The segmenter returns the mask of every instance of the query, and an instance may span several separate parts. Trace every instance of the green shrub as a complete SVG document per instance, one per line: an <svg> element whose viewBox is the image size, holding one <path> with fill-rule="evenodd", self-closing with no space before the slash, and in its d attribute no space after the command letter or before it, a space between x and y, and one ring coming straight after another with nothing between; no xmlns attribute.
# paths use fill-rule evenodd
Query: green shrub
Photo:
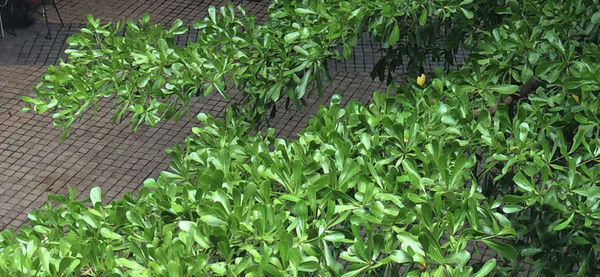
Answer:
<svg viewBox="0 0 600 277"><path fill-rule="evenodd" d="M192 129L196 134L186 139L185 146L171 149L171 170L156 180L148 179L138 197L127 196L106 206L101 206L99 189L90 194L94 209L68 196L54 196L63 204L56 208L48 204L42 210L32 213L30 225L19 230L15 239L11 230L2 233L0 270L7 274L27 273L59 275L66 272L81 272L87 274L180 275L291 275L310 272L321 275L389 274L403 268L415 274L424 271L436 276L473 274L473 267L466 265L472 255L465 249L469 243L484 243L504 259L487 261L479 273L489 272L497 264L497 274L523 271L519 264L526 258L539 263L539 272L570 273L577 267L588 274L598 274L596 234L599 230L598 185L600 145L597 95L586 94L576 100L567 89L554 97L565 100L552 106L541 100L546 92L540 89L525 102L520 102L513 116L503 104L492 117L483 104L476 105L469 100L471 91L444 78L435 80L424 89L411 85L400 87L396 96L376 94L367 108L354 101L343 110L335 96L330 108L322 108L294 142L275 138L271 129L265 136L247 136L251 125L234 119L230 109L224 121L200 114L204 127ZM574 117L587 123L573 130L574 140L564 141L568 126L553 124ZM486 173L497 178L479 182ZM475 120L473 111L479 107L481 111Z"/></svg>
<svg viewBox="0 0 600 277"><path fill-rule="evenodd" d="M533 276L595 276L600 274L600 50L598 46L598 26L600 21L598 0L560 1L506 1L504 8L495 10L499 17L476 19L491 12L482 2L463 1L448 13L433 13L461 26L473 24L471 55L460 69L444 75L440 69L425 86L411 81L401 86L392 83L386 94L375 94L369 106L352 102L347 107L339 107L339 97L334 97L329 108L323 107L294 142L274 137L272 129L265 134L249 135L256 130L256 116L239 120L240 111L229 110L223 121L206 115L198 115L204 127L193 129L185 144L171 149L171 170L156 180L148 179L137 197L128 195L105 206L100 203L100 189L92 189L89 201L76 201L73 192L70 196L53 196L60 203L56 208L50 204L30 214L31 222L16 232L8 229L0 234L0 275L258 275L389 276L398 272L409 276L513 276L534 266ZM244 62L256 78L243 75L231 76L236 85L260 96L246 102L248 110L259 116L280 98L264 96L275 91L272 85L282 80L293 99L301 99L307 72L304 67L285 80L262 75L263 68L275 76L285 69L254 66L265 50L279 49L290 63L285 65L304 64L297 54L306 55L294 46L307 45L317 53L311 58L315 78L326 73L320 71L326 58L338 56L330 49L338 44L344 45L345 54L365 25L377 38L398 43L394 24L403 11L413 26L425 11L425 23L430 22L429 13L442 2L420 3L397 10L391 16L383 2L360 6L360 1L274 1L268 27L258 27L255 41L242 54L257 54ZM145 78L131 60L106 71L103 62L89 67L96 45L87 46L78 39L89 34L87 31L69 40L87 50L79 59L73 50L75 66L64 63L60 69L51 69L35 98L26 98L38 112L58 107L58 125L68 127L77 114L106 94L117 91L123 110L132 109L135 121L171 110L147 99L174 99L158 92L164 84L137 87L136 82ZM167 50L169 58L145 69L159 78L178 62L185 63L197 58L195 48L212 39L211 36L184 49ZM231 7L195 26L226 36L241 29L222 30L219 24L252 25L252 19L236 19ZM170 31L147 25L131 27L135 41L154 42L159 48L181 29L177 22ZM89 96L84 80L89 68L120 78L126 72L135 79L113 80L104 92ZM216 71L197 70L172 75L174 93L198 92L203 80L192 79ZM201 53L214 64L233 66L233 63L213 63L236 55L233 48L211 49ZM478 264L468 247L486 244L498 257ZM120 45L132 37L107 35L106 45ZM123 59L141 58L130 52L137 43L123 44ZM324 25L325 20L345 16L342 25ZM106 35L97 21L89 21L97 34ZM267 47L265 35L274 32L279 36ZM185 108L187 95L172 107ZM501 19L500 26L488 26Z"/></svg>
<svg viewBox="0 0 600 277"><path fill-rule="evenodd" d="M467 38L473 39L473 32L479 27L496 26L500 21L500 16L493 11L496 9L501 10L505 5L505 1L469 0L435 1L387 1L383 0L367 1L362 0L330 1L275 0L270 8L270 15L277 19L278 26L284 27L295 22L310 22L310 25L317 26L327 24L327 38L341 38L340 44L343 45L343 55L347 60L352 58L352 46L356 45L363 32L367 31L374 40L383 44L384 57L374 65L371 75L390 82L395 79L395 71L405 65L408 73L412 75L423 72L429 62L443 60L447 66L455 64L455 55L462 42Z"/></svg>
<svg viewBox="0 0 600 277"><path fill-rule="evenodd" d="M92 209L69 197L55 197L64 204L54 210L49 204L41 211L32 213L32 227L23 227L16 238L30 247L24 254L9 232L4 233L1 252L8 264L1 267L9 275L17 272L62 274L70 271L91 274L121 273L125 267L134 275L178 274L187 275L219 274L238 275L295 275L303 271L317 274L354 276L363 273L378 274L396 272L404 265L414 272L422 270L436 273L467 274L473 270L466 265L471 255L465 249L468 241L478 241L508 249L506 255L515 256L515 250L496 239L515 233L508 221L499 221L489 208L478 208L482 196L469 181L475 160L456 139L456 135L444 136L447 126L439 120L446 113L428 112L440 110L446 104L419 100L428 95L440 94L432 90L413 89L398 97L376 96L369 108L353 102L345 109L341 109L336 98L329 109L322 109L296 141L291 142L273 137L272 130L265 136L247 137L248 126L233 120L231 111L224 122L201 115L205 128L193 130L197 134L186 139L186 146L172 149L171 172L165 172L157 181L147 180L138 198L127 196L106 206L100 204L99 190L92 190ZM432 145L424 134L438 132L441 136ZM432 152L423 152L429 146Z"/></svg>
<svg viewBox="0 0 600 277"><path fill-rule="evenodd" d="M440 55L439 47L443 45L443 51L449 63L463 36L471 30L463 26L476 24L471 9L478 9L488 1L421 1L408 4L397 1L395 8L385 1L274 1L270 8L270 19L264 25L255 25L255 16L247 15L241 7L234 8L233 4L217 9L210 6L208 18L193 23L193 28L198 29L198 39L183 47L175 46L174 37L188 31L181 20L176 20L168 30L158 25L150 25L147 14L137 24L132 21L102 24L90 15L87 26L67 40L69 45L67 62L61 62L59 67L50 66L41 83L35 88L36 98L24 97L29 109L42 113L54 111L54 123L63 129L62 140L77 117L104 97L115 97L116 110L113 117L115 121L122 120L126 112L131 112L134 129L143 124L153 126L162 119L179 119L185 112L192 98L205 96L216 90L228 101L228 88L233 87L243 92L244 99L236 110L238 115L255 124L268 123L269 115L276 114L276 102L284 98L300 107L307 96L314 92L322 93L323 82L328 81L327 60L341 57L336 46L343 45L343 56L349 59L360 35L366 28L377 39L397 48L387 48L388 56L375 67L375 74L393 79L391 74L401 63L402 55L411 52L410 72L421 71L427 54ZM427 30L416 29L402 34L399 29L418 22L430 22ZM431 32L439 29L445 24L445 33ZM445 35L448 40L440 44L437 39ZM417 49L422 49L419 55L412 55Z"/></svg>
<svg viewBox="0 0 600 277"><path fill-rule="evenodd" d="M80 114L96 104L103 97L115 97L116 110L113 117L115 121L121 121L126 112L130 112L136 129L142 124L153 126L162 119L178 119L185 113L192 98L205 96L216 91L229 101L228 90L233 87L243 91L245 98L237 113L251 122L259 123L265 120L264 114L274 112L276 101L288 97L299 105L305 94L317 90L321 92L323 83L327 78L323 61L332 54L326 41L315 43L309 39L308 28L292 37L283 29L272 28L268 25L255 25L255 16L247 16L241 7L236 8L231 4L218 10L214 6L209 8L209 17L193 23L193 28L199 30L197 41L190 41L186 47L175 46L174 37L186 33L189 29L178 19L168 30L159 25L150 25L147 14L137 24L132 21L102 24L90 15L87 27L68 39L68 62L61 61L59 68L50 65L41 83L35 88L37 98L23 97L28 104L25 110L32 109L41 113L56 110L53 116L55 124L63 129L62 140L64 140L70 127Z"/></svg>

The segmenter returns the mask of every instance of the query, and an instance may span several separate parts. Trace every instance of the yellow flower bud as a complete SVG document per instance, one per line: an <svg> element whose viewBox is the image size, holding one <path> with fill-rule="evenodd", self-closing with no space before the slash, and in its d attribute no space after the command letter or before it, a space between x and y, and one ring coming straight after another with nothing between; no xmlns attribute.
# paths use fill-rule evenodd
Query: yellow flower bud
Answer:
<svg viewBox="0 0 600 277"><path fill-rule="evenodd" d="M421 74L418 78L417 76L417 84L422 87L425 84L426 78L425 74Z"/></svg>

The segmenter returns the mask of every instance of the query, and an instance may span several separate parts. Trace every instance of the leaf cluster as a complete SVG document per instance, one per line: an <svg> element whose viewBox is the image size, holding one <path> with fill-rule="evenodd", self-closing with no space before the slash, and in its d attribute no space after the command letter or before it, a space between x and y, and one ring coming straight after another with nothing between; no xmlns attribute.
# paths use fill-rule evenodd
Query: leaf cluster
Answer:
<svg viewBox="0 0 600 277"><path fill-rule="evenodd" d="M337 95L316 115L294 141L273 137L273 129L253 136L255 121L239 120L240 113L230 109L222 121L200 113L201 127L194 128L184 144L168 150L171 156L170 170L156 179L148 179L137 197L129 195L102 206L100 189L92 189L89 201L77 201L74 196L52 196L59 206L50 204L30 214L31 223L16 231L7 230L0 234L0 275L179 276L202 275L287 276L310 275L335 276L391 276L399 273L409 276L513 276L533 266L533 276L592 276L600 274L599 240L600 224L600 71L598 39L600 16L598 0L542 1L506 1L499 26L473 25L476 29L471 54L459 70L444 74L441 69L423 86L410 82L400 86L392 83L385 94L375 93L369 105L352 102L343 108ZM360 6L354 1L274 1L269 30L242 28L231 7L209 11L209 17L195 26L206 32L197 45L208 44L206 53L192 45L164 53L168 60L179 61L185 70L171 71L163 81L182 86L173 89L177 94L194 82L177 83L178 76L199 77L216 76L211 87L231 74L233 84L258 93L249 107L257 109L270 91L267 79L285 72L267 67L255 66L261 55L273 55L295 63L307 40L328 39L309 47L323 50L340 45L352 45L364 26L379 26L370 11L377 10L387 19L407 10L393 9L382 3ZM159 61L161 38L170 40L180 27L177 23L167 32L142 20L139 34L130 26L117 40L148 33L146 49L155 49ZM80 101L82 95L47 91L48 99L60 96L60 100L25 99L38 111ZM307 73L304 68L280 81L293 93L300 93ZM122 72L124 79L110 84L128 86L144 81L144 75L132 67ZM145 67L153 77L134 90L141 94L170 67ZM222 36L234 37L253 36L255 43L215 46ZM383 41L401 43L393 24L377 31ZM477 263L477 246L485 243L498 257ZM477 18L459 5L478 4L464 0L446 17ZM133 41L111 50L124 53L122 59L145 59L126 51L137 47ZM282 49L275 53L260 53L268 32L280 32L267 49ZM406 18L421 21L423 6L416 4ZM190 73L196 55L208 69ZM78 62L92 64L93 45ZM322 23L349 11L339 25ZM64 63L57 75L45 75L49 80L71 68ZM222 57L237 57L238 61L222 62ZM312 66L325 64L317 55ZM155 28L160 39L155 39L149 30ZM424 23L430 22L430 5ZM297 25L286 24L286 20L298 21ZM131 66L131 60L117 66ZM85 101L73 110L85 108Z"/></svg>

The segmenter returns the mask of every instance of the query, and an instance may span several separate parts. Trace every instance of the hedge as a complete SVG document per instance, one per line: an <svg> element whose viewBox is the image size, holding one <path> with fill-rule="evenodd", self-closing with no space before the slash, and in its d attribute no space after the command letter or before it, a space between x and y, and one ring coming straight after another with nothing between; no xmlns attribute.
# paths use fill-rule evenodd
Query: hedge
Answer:
<svg viewBox="0 0 600 277"><path fill-rule="evenodd" d="M336 95L328 108L323 107L294 141L273 137L273 130L256 134L257 117L240 118L240 110L229 109L224 119L198 114L202 127L196 127L183 145L168 150L172 157L169 170L156 179L148 179L137 196L128 195L102 206L100 189L93 188L87 201L77 201L74 196L51 196L59 205L46 204L43 208L30 214L31 222L17 231L7 230L0 234L0 273L4 275L201 276L208 275L283 276L312 275L335 276L387 276L401 274L408 276L513 276L533 266L532 276L593 276L599 274L600 190L600 121L599 4L596 0L534 1L506 1L492 9L484 9L481 2L464 1L458 4L481 8L473 10L441 6L456 18L447 22L463 22L491 12L498 16L469 23L475 31L464 35L471 54L458 71L441 71L398 85L392 81L386 93L375 93L369 105L353 102L342 108ZM379 18L395 21L400 16L413 23L445 14L419 2L415 2L411 13L397 14L409 10L392 9L382 2L347 7L342 1L314 1L275 1L271 8L272 30L285 30L286 20L302 22L318 31L334 6L341 11L356 11L356 22L345 26L390 26L371 34L381 34L383 41L398 42L394 25L385 25ZM80 66L75 58L73 66L65 63L58 69L51 69L35 98L26 99L36 111L58 108L59 126L61 110L73 117L68 104L97 100L65 89L77 79L52 79ZM302 36L303 27L298 23L296 32L279 33L284 45L291 42L322 38L317 32ZM330 46L351 44L362 28L341 30ZM304 87L304 75L284 79L289 90L300 93ZM478 263L476 245L486 245L498 256ZM129 95L142 95L149 88L146 83L121 96L127 110ZM269 92L266 75L251 78L260 93ZM132 78L112 82L132 89ZM362 14L363 10L381 10L381 18L369 13ZM253 99L259 101L279 101L262 96ZM393 1L401 7L409 2Z"/></svg>

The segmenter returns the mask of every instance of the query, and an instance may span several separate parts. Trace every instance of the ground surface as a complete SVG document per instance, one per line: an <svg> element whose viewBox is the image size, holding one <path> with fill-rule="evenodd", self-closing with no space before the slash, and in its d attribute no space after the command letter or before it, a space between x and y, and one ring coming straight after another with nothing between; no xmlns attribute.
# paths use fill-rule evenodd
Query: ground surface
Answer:
<svg viewBox="0 0 600 277"><path fill-rule="evenodd" d="M46 38L47 30L42 17L36 13L36 24L26 29L8 29L14 34L0 40L0 229L19 227L27 221L27 213L46 203L48 194L66 193L68 184L76 189L80 198L85 198L93 186L101 186L105 203L127 192L134 192L141 187L144 179L158 176L161 171L168 169L169 158L164 150L182 142L197 122L191 115L202 112L221 117L228 104L216 94L192 103L192 113L178 122L166 121L153 128L142 128L134 133L126 121L115 125L111 122L112 104L109 99L101 101L96 117L89 113L73 126L65 143L60 143L60 130L52 125L51 114L19 113L22 106L21 96L33 95L32 88L37 84L48 65L57 65L60 58L65 59L66 38L86 25L86 15L90 13L106 22L124 19L139 19L145 12L150 14L152 22L167 25L180 17L187 25L206 16L208 5L223 6L229 1L177 0L170 1L148 0L55 0L65 25L61 25L54 9L48 8L48 15L51 38ZM385 84L371 79L368 73L381 56L378 50L381 46L365 36L354 49L355 54L352 61L331 61L329 67L333 80L325 87L326 95L321 98L314 96L309 98L307 107L301 112L293 110L284 112L282 108L272 123L279 137L295 138L321 104L327 104L332 93L341 94L344 102L354 99L366 103L375 90L385 90ZM255 2L234 1L244 6L248 13L256 15L260 22L267 20L268 1ZM487 260L492 251L480 249L482 260ZM184 38L178 44L186 43Z"/></svg>

